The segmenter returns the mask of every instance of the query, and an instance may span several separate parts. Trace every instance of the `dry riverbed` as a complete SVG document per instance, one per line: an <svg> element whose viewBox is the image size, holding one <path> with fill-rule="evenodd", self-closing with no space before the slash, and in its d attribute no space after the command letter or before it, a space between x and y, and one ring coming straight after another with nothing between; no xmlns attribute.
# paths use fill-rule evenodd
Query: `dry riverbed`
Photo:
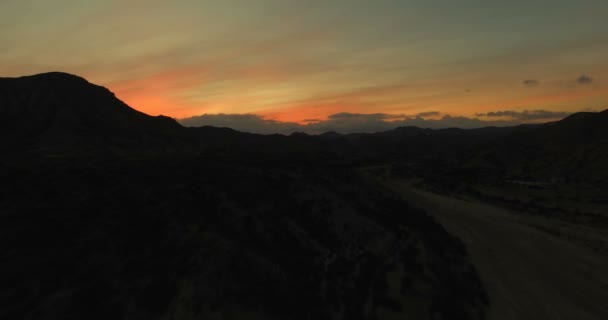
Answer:
<svg viewBox="0 0 608 320"><path fill-rule="evenodd" d="M512 212L506 209L469 199L463 200L440 195L413 188L404 182L393 181L387 185L399 193L405 200L426 210L436 218L449 232L458 237L465 243L472 260L479 272L490 299L488 319L575 319L579 320L592 319L608 319L608 254L604 251L599 251L550 232L556 225L554 221ZM560 233L564 232L562 227Z"/></svg>

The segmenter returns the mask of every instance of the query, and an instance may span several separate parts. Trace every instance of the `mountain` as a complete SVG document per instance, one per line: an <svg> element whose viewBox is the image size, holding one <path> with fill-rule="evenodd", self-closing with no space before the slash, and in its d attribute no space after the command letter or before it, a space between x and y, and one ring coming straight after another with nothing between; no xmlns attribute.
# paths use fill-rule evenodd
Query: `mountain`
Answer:
<svg viewBox="0 0 608 320"><path fill-rule="evenodd" d="M255 162L282 162L286 161L338 163L355 165L365 163L405 162L419 164L423 170L435 171L439 168L460 172L464 178L505 179L505 177L530 179L575 178L608 181L608 155L607 146L608 110L598 113L587 112L574 114L560 121L545 124L508 127L492 127L468 130L453 128L436 130L413 127L402 127L378 133L341 134L334 132L313 136L304 134L280 135L265 135L245 133L226 128L203 127L197 128L184 128L171 118L161 116L152 117L131 108L117 98L107 89L90 83L80 77L64 73L54 72L19 78L0 78L0 136L3 152L26 150L53 154L94 152L131 153L137 150L149 153L166 152L202 153L209 157L240 161L245 158Z"/></svg>
<svg viewBox="0 0 608 320"><path fill-rule="evenodd" d="M183 128L172 119L164 116L152 117L133 109L118 99L106 88L92 84L80 77L60 72L53 72L17 78L0 78L0 137L4 149L16 148L21 149L82 149L124 147L136 148L143 146L173 146L181 144Z"/></svg>
<svg viewBox="0 0 608 320"><path fill-rule="evenodd" d="M462 242L449 234L427 213L409 204L361 169L388 169L393 176L408 177L452 192L465 182L483 188L510 180L583 182L603 188L608 181L608 112L574 114L562 120L545 124L466 130L455 128L436 130L407 127L372 134L260 135L213 127L185 128L170 118L149 116L129 107L108 90L73 75L57 72L18 78L0 78L0 218L0 284L0 318L23 319L242 319L372 319L395 318L435 319L483 319L488 302L486 292Z"/></svg>
<svg viewBox="0 0 608 320"><path fill-rule="evenodd" d="M128 107L107 90L78 77L61 73L52 73L20 78L0 79L0 120L2 147L0 161L0 284L0 319L367 319L392 318L441 319L483 319L488 302L486 292L462 242L448 234L426 211L415 208L356 168L365 161L379 161L385 150L367 157L368 148L358 136L254 135L223 128L183 128L170 118L149 116ZM393 149L406 141L397 140L386 145Z"/></svg>
<svg viewBox="0 0 608 320"><path fill-rule="evenodd" d="M600 112L583 112L574 114L562 120L535 126L523 128L500 138L477 144L472 151L463 155L462 166L473 169L485 168L483 172L492 172L495 176L498 172L501 177L507 177L528 180L547 181L556 179L569 181L605 184L608 183L608 110Z"/></svg>

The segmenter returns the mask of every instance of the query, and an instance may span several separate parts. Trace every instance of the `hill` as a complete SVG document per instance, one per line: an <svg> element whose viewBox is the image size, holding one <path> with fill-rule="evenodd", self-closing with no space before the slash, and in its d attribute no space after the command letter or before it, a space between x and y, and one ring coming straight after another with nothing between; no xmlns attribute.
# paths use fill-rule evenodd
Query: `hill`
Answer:
<svg viewBox="0 0 608 320"><path fill-rule="evenodd" d="M495 176L499 174L501 178L541 181L557 180L562 181L583 182L605 185L608 181L608 110L594 113L588 112L574 114L560 121L549 123L520 130L500 138L476 145L474 149L463 158L462 167L493 172L490 176Z"/></svg>
<svg viewBox="0 0 608 320"><path fill-rule="evenodd" d="M164 116L152 117L131 108L117 98L106 88L92 84L80 77L60 72L48 73L17 78L0 78L0 137L4 149L55 150L62 149L73 150L77 148L81 150L97 148L127 147L132 148L182 145L185 138L181 133L184 129L172 119Z"/></svg>
<svg viewBox="0 0 608 320"><path fill-rule="evenodd" d="M184 128L166 117L151 117L130 108L107 90L70 74L54 73L0 80L0 115L3 141L0 162L0 284L0 318L21 319L367 319L406 317L421 319L483 319L487 302L485 291L461 241L453 237L423 211L403 202L397 195L355 169L364 161L380 161L378 155L367 156L368 150L357 137L254 135L218 128Z"/></svg>

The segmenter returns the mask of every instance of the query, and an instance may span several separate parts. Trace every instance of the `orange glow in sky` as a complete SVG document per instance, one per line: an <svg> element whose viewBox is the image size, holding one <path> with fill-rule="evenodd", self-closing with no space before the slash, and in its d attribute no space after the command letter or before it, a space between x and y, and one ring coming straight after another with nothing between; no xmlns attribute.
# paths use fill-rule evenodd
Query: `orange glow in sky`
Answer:
<svg viewBox="0 0 608 320"><path fill-rule="evenodd" d="M53 71L63 71L79 75L108 88L129 105L148 114L184 118L206 114L255 114L267 119L305 124L315 119L322 120L333 114L344 113L408 115L435 112L445 115L475 117L479 113L501 110L544 110L558 112L605 109L608 105L608 15L608 5L592 0L537 2L520 1L490 2L442 0L427 2L353 0L348 2L256 1L142 1L94 0L84 3L62 0L52 2L5 0L0 3L0 76L18 76Z"/></svg>

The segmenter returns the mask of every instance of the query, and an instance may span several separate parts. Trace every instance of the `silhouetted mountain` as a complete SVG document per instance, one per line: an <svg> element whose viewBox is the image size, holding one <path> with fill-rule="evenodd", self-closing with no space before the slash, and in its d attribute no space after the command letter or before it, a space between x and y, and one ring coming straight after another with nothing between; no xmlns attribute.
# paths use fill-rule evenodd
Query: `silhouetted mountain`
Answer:
<svg viewBox="0 0 608 320"><path fill-rule="evenodd" d="M392 192L351 166L368 161L390 161L391 149L405 147L417 137L387 139L380 136L302 135L254 135L223 128L183 128L167 117L151 117L127 107L108 90L71 75L54 73L0 81L0 112L3 153L12 156L0 158L0 284L0 319L37 319L377 319L380 315L424 319L483 319L488 299L461 241L451 236L424 211L411 207ZM371 145L375 139L389 141L381 148Z"/></svg>
<svg viewBox="0 0 608 320"><path fill-rule="evenodd" d="M424 164L428 167L459 168L474 175L496 178L510 176L545 178L575 176L604 180L608 177L606 144L608 112L594 113L577 113L557 122L538 125L524 125L513 127L493 127L465 130L456 128L435 130L412 127L402 127L380 133L342 134L331 132L316 136L296 133L289 136L242 133L231 129L210 127L184 128L170 118L149 116L131 108L119 100L107 89L91 84L79 77L63 73L48 73L20 78L0 78L0 127L4 150L77 151L131 152L135 150L203 153L208 157L238 160L246 158L255 161L280 161L313 162L318 161L355 164L392 161Z"/></svg>
<svg viewBox="0 0 608 320"><path fill-rule="evenodd" d="M460 129L456 128L444 129L424 129L416 127L401 127L388 131L371 134L350 134L345 137L360 149L362 153L379 159L383 161L388 158L395 160L419 161L423 159L455 159L464 152L482 143L504 137L514 131L518 130L518 127L492 127L477 129Z"/></svg>
<svg viewBox="0 0 608 320"><path fill-rule="evenodd" d="M510 179L582 181L600 185L608 182L608 110L598 113L579 113L553 123L500 128L434 130L408 127L370 134L262 135L215 127L185 128L166 116L152 117L130 108L106 89L69 74L51 73L19 78L0 78L0 153L11 156L0 158L0 252L4 252L1 273L0 317L38 319L126 318L135 319L181 319L221 317L276 319L375 319L379 314L431 319L483 319L486 294L461 242L447 234L430 216L406 203L360 171L360 167L389 168L393 176L410 177L451 193L464 183L502 183Z"/></svg>
<svg viewBox="0 0 608 320"><path fill-rule="evenodd" d="M0 132L3 148L51 149L86 149L90 148L158 146L172 147L182 144L181 126L172 119L164 116L152 117L131 108L117 98L108 89L94 85L79 77L65 73L54 72L18 78L0 78Z"/></svg>
<svg viewBox="0 0 608 320"><path fill-rule="evenodd" d="M471 168L485 168L485 172L491 171L507 177L546 181L552 179L561 179L599 183L608 183L608 110L598 113L585 112L574 114L560 121L524 128L515 131L506 136L477 145L462 165Z"/></svg>

